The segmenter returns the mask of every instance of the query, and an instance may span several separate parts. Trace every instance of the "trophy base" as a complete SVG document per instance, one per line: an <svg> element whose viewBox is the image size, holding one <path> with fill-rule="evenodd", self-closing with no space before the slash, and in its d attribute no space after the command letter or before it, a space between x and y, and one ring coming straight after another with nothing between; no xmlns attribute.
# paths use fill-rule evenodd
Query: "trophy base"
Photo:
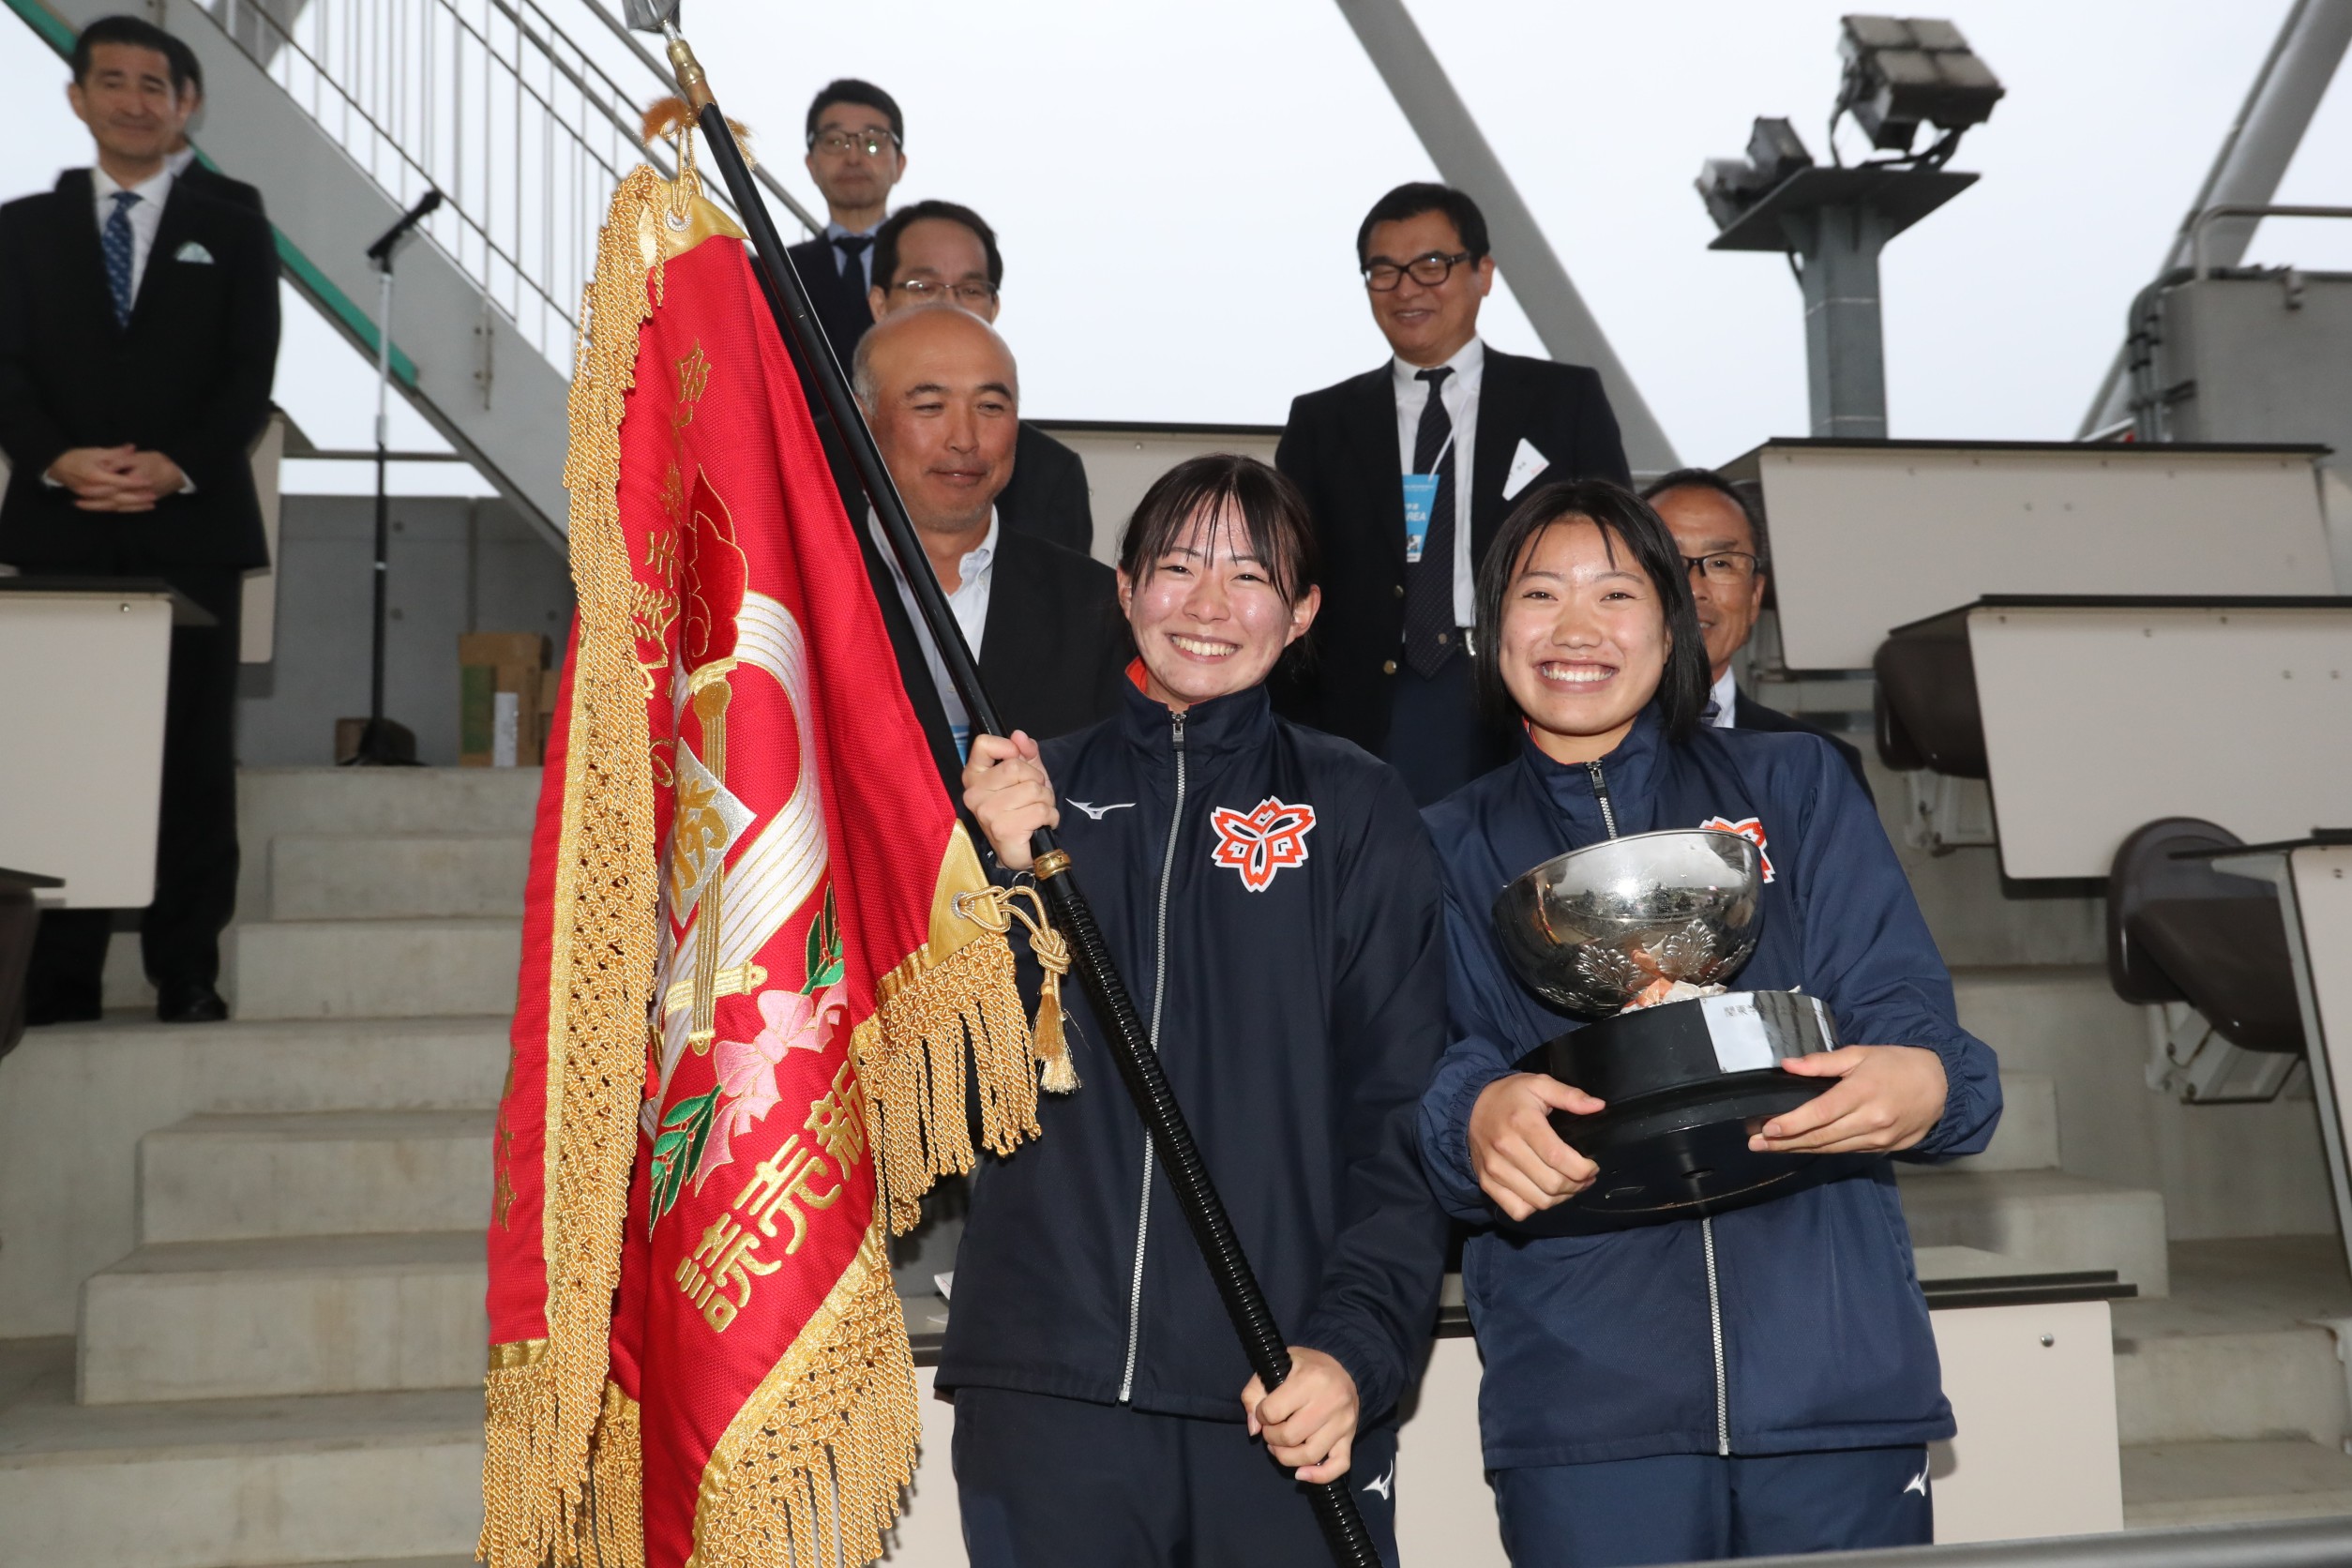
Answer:
<svg viewBox="0 0 2352 1568"><path fill-rule="evenodd" d="M1518 1062L1519 1070L1545 1072L1608 1101L1607 1109L1590 1115L1553 1114L1553 1126L1563 1139L1600 1166L1600 1176L1582 1194L1511 1228L1530 1235L1583 1235L1711 1214L1760 1202L1863 1168L1879 1155L1758 1153L1746 1142L1767 1121L1817 1096L1835 1080L1795 1077L1778 1070L1778 1061L1836 1048L1834 1022L1817 999L1792 992L1752 992L1672 1003L1615 1017L1557 1037Z"/></svg>

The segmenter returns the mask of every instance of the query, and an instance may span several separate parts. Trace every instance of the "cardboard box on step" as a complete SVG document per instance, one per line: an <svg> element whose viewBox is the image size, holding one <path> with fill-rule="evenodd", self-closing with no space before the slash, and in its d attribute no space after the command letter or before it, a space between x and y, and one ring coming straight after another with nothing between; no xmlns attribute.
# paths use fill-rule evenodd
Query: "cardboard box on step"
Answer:
<svg viewBox="0 0 2352 1568"><path fill-rule="evenodd" d="M542 759L543 734L540 719L542 679L551 653L548 638L536 633L472 633L460 636L460 766L536 766Z"/></svg>

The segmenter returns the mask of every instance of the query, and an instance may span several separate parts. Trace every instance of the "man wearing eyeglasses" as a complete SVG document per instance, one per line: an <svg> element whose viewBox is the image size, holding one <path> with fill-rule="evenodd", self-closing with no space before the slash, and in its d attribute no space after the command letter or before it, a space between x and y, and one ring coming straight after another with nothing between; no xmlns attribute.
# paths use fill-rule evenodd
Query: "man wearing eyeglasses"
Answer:
<svg viewBox="0 0 2352 1568"><path fill-rule="evenodd" d="M1381 197L1358 229L1356 253L1373 319L1393 350L1388 364L1294 400L1276 456L1276 465L1303 488L1315 518L1324 564L1317 654L1276 689L1286 715L1353 741L1396 766L1421 805L1436 801L1505 759L1508 740L1478 716L1466 634L1474 620L1474 574L1511 502L1537 482L1590 476L1630 481L1616 422L1593 369L1498 352L1478 339L1477 317L1496 278L1484 216L1468 195L1439 184L1404 184Z"/></svg>
<svg viewBox="0 0 2352 1568"><path fill-rule="evenodd" d="M827 203L829 220L822 235L791 248L788 253L810 296L812 307L838 361L846 368L872 318L866 304L876 233L884 221L889 194L904 175L903 117L894 98L877 85L854 79L835 80L816 95L807 113L805 166Z"/></svg>
<svg viewBox="0 0 2352 1568"><path fill-rule="evenodd" d="M1761 704L1737 687L1732 663L1752 634L1766 593L1767 559L1763 520L1746 492L1714 470L1689 468L1667 473L1642 492L1674 536L1687 570L1714 684L1706 720L1719 727L1777 731L1800 731L1818 735L1835 746L1868 796L1871 792L1860 750L1829 731Z"/></svg>
<svg viewBox="0 0 2352 1568"><path fill-rule="evenodd" d="M950 302L993 324L1000 309L1003 264L994 230L972 209L950 202L927 199L899 210L876 232L872 252L873 280L867 298L873 322L908 307ZM997 514L1005 529L1040 537L1083 555L1093 552L1093 532L1089 486L1082 460L1076 452L1024 419L1018 425L1012 476L997 498Z"/></svg>

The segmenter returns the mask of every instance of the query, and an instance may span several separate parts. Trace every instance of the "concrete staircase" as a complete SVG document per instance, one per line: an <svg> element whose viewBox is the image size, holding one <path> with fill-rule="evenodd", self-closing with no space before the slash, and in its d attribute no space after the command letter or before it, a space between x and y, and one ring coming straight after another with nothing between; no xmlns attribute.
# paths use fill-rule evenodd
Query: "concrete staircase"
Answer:
<svg viewBox="0 0 2352 1568"><path fill-rule="evenodd" d="M127 1012L98 1025L36 1031L0 1070L3 1131L55 1151L95 1123L63 1190L107 1184L116 1222L115 1244L100 1259L77 1244L72 1217L21 1214L0 1153L0 1560L65 1568L188 1568L393 1560L415 1568L465 1560L478 1526L484 1271L481 1232L490 1189L490 1140L514 988L535 772L255 770L241 780L248 873L225 978L234 1023L173 1031ZM60 1291L73 1291L71 1339L55 1333ZM49 1289L19 1275L23 1262L46 1262ZM111 1160L130 1188L98 1180Z"/></svg>

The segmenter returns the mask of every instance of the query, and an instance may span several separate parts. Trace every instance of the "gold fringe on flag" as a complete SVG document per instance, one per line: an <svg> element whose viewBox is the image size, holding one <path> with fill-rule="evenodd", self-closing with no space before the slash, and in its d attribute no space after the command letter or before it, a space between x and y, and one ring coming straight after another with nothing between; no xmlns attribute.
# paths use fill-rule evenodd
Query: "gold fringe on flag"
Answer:
<svg viewBox="0 0 2352 1568"><path fill-rule="evenodd" d="M883 1221L878 1211L855 1259L793 1344L729 1425L704 1472L695 1512L694 1549L685 1568L732 1568L748 1563L871 1562L882 1553L882 1534L897 1521L902 1489L912 1481L920 1426L913 1371L900 1304L891 1279Z"/></svg>

